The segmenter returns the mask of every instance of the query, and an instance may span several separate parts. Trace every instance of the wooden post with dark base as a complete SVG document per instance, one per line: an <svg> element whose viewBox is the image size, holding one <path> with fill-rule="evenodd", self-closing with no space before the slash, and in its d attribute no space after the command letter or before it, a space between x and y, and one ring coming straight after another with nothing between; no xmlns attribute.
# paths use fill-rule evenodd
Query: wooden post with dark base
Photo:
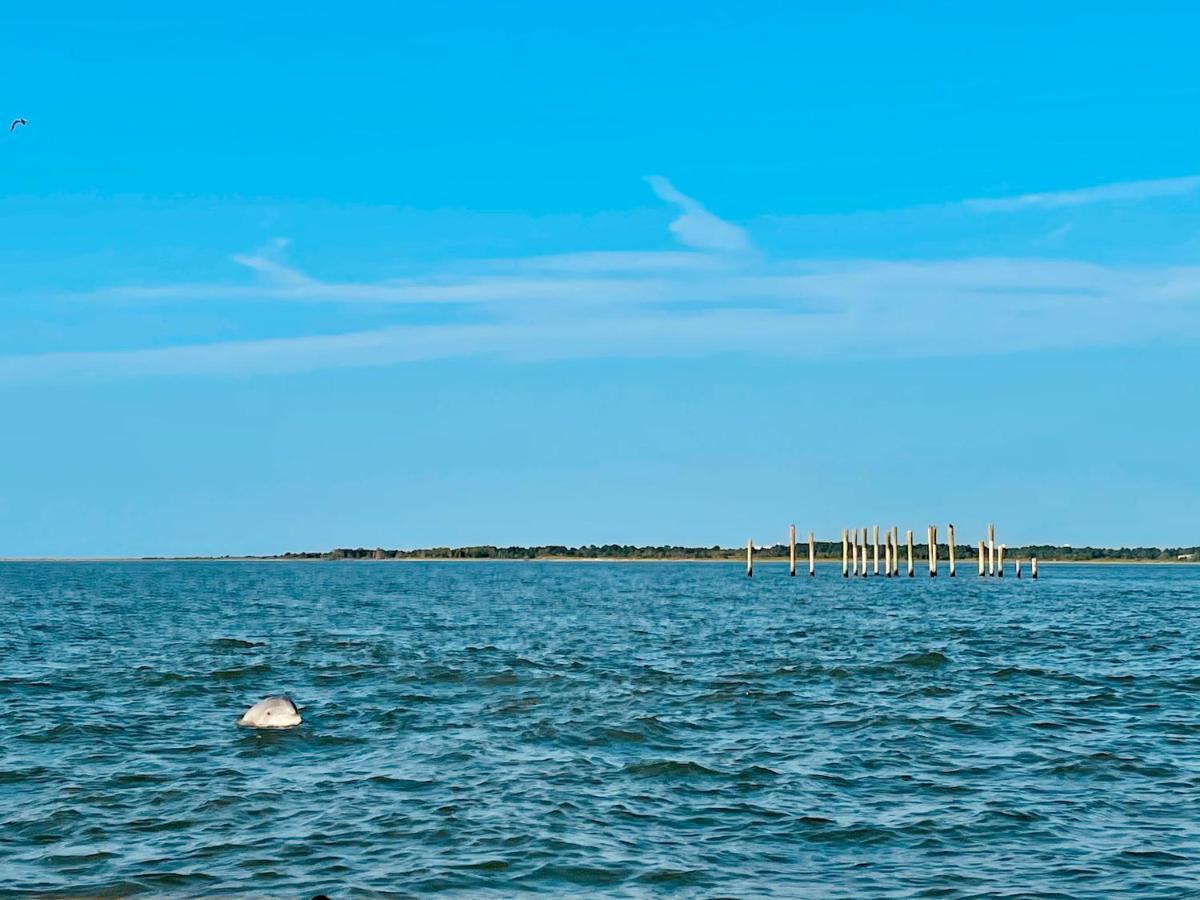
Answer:
<svg viewBox="0 0 1200 900"><path fill-rule="evenodd" d="M789 573L793 578L796 574L796 528L793 523L789 529Z"/></svg>
<svg viewBox="0 0 1200 900"><path fill-rule="evenodd" d="M912 530L907 530L906 534L907 540L907 572L909 578L914 577L913 552L913 534Z"/></svg>
<svg viewBox="0 0 1200 900"><path fill-rule="evenodd" d="M814 533L810 531L808 537L809 571L809 576L811 577L815 576L815 538Z"/></svg>
<svg viewBox="0 0 1200 900"><path fill-rule="evenodd" d="M948 525L948 543L949 565L949 577L956 577L956 564L955 551L954 526L952 523Z"/></svg>
<svg viewBox="0 0 1200 900"><path fill-rule="evenodd" d="M752 539L747 541L746 560L746 573L747 577L753 577L753 542Z"/></svg>

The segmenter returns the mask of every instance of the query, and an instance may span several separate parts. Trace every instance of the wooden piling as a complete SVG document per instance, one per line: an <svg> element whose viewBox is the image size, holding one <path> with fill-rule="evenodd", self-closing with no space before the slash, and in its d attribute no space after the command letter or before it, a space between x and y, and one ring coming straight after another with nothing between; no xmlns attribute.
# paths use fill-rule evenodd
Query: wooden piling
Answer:
<svg viewBox="0 0 1200 900"><path fill-rule="evenodd" d="M955 541L954 538L954 526L952 523L948 525L948 544L949 566L949 577L956 577Z"/></svg>
<svg viewBox="0 0 1200 900"><path fill-rule="evenodd" d="M1039 577L1038 576L1037 557L1031 557L1030 565L1031 573L1031 578L1035 580Z"/></svg>
<svg viewBox="0 0 1200 900"><path fill-rule="evenodd" d="M913 552L913 533L911 529L906 531L907 541L907 572L909 578L914 577Z"/></svg>
<svg viewBox="0 0 1200 900"><path fill-rule="evenodd" d="M847 529L843 529L842 536L842 575L844 578L848 577L849 557L849 537Z"/></svg>
<svg viewBox="0 0 1200 900"><path fill-rule="evenodd" d="M892 556L893 564L893 576L898 576L899 570L899 531L897 526L893 526L892 531L892 542L893 552Z"/></svg>
<svg viewBox="0 0 1200 900"><path fill-rule="evenodd" d="M815 576L815 538L814 533L810 531L808 537L809 576L811 577Z"/></svg>
<svg viewBox="0 0 1200 900"><path fill-rule="evenodd" d="M747 577L753 577L753 540L751 539L747 541L746 562L746 573Z"/></svg>
<svg viewBox="0 0 1200 900"><path fill-rule="evenodd" d="M862 577L867 577L869 574L867 562L868 540L868 529L864 526L861 530L861 558L860 573Z"/></svg>
<svg viewBox="0 0 1200 900"><path fill-rule="evenodd" d="M978 541L978 575L982 577L985 575L985 544L983 540Z"/></svg>
<svg viewBox="0 0 1200 900"><path fill-rule="evenodd" d="M1003 577L1004 573L1003 568L1003 560L1005 548L1005 545L1001 544L998 548L997 561L997 577Z"/></svg>
<svg viewBox="0 0 1200 900"><path fill-rule="evenodd" d="M937 565L938 561L937 544L937 526L931 525L928 529L929 555L929 577L937 577Z"/></svg>
<svg viewBox="0 0 1200 900"><path fill-rule="evenodd" d="M793 523L789 529L789 573L793 578L796 574L796 528Z"/></svg>
<svg viewBox="0 0 1200 900"><path fill-rule="evenodd" d="M996 575L995 560L995 528L994 524L989 524L988 529L988 573L990 577Z"/></svg>
<svg viewBox="0 0 1200 900"><path fill-rule="evenodd" d="M892 546L892 537L890 531L885 535L885 571L887 579L893 576L894 557Z"/></svg>
<svg viewBox="0 0 1200 900"><path fill-rule="evenodd" d="M1020 580L1022 576L1021 562L1020 558L1015 559L1015 577Z"/></svg>
<svg viewBox="0 0 1200 900"><path fill-rule="evenodd" d="M851 547L852 555L851 575L857 577L859 570L858 529L851 529L852 541Z"/></svg>
<svg viewBox="0 0 1200 900"><path fill-rule="evenodd" d="M879 526L872 526L873 562L873 575L879 576Z"/></svg>

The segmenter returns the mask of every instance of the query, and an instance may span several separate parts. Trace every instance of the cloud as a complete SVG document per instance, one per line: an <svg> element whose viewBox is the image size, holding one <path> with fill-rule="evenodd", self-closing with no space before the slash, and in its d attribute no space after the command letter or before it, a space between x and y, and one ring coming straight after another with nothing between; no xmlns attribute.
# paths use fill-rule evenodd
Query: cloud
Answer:
<svg viewBox="0 0 1200 900"><path fill-rule="evenodd" d="M622 276L585 282L551 276L527 284L543 292L541 303L503 302L483 320L406 324L334 334L104 352L61 353L0 357L0 383L104 377L292 373L334 368L395 365L437 359L484 357L515 362L624 357L670 357L729 354L766 355L802 361L984 355L1041 349L1135 345L1152 341L1200 341L1200 267L1117 267L1078 262L1033 259L977 258L964 260L886 261L781 260L717 275L680 270L671 278L633 281L633 293L611 300L629 280ZM438 283L438 289L453 289L460 303L495 303L500 293L529 298L506 279L500 292L483 276L468 276L456 284ZM571 303L570 291L581 291L588 303ZM320 292L328 287L304 276Z"/></svg>
<svg viewBox="0 0 1200 900"><path fill-rule="evenodd" d="M285 263L283 239L232 260L252 276L241 282L201 282L120 287L64 296L71 301L180 304L239 301L286 306L299 302L353 307L364 304L395 307L373 311L371 321L386 324L325 334L125 349L0 356L0 383L146 376L287 373L470 357L518 362L611 357L667 357L728 354L769 355L799 361L982 355L1044 349L1143 345L1152 342L1200 343L1200 266L1106 265L1078 260L985 256L957 259L805 259L726 251L751 246L740 230L718 220L660 178L654 189L685 211L671 228L687 233L693 247L703 233L704 250L580 252L499 260L459 261L400 279L332 282Z"/></svg>
<svg viewBox="0 0 1200 900"><path fill-rule="evenodd" d="M1200 175L1165 179L1120 182L1072 190L1042 193L1034 193L998 198L975 198L964 201L966 207L979 212L1011 212L1031 208L1052 208L1071 207L1104 202L1125 201L1131 202L1190 193L1200 189Z"/></svg>
<svg viewBox="0 0 1200 900"><path fill-rule="evenodd" d="M741 253L751 249L750 239L743 229L715 216L696 201L681 192L667 179L661 176L647 176L646 180L659 198L678 207L683 213L670 224L670 230L683 245L706 251L721 253Z"/></svg>

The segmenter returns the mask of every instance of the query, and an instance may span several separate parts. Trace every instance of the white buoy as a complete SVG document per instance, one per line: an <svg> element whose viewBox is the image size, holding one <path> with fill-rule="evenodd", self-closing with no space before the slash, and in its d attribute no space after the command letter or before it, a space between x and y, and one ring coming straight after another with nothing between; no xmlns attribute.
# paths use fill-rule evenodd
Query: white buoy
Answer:
<svg viewBox="0 0 1200 900"><path fill-rule="evenodd" d="M302 719L297 706L291 698L282 695L267 697L251 706L236 723L241 726L263 728L288 728L301 724Z"/></svg>

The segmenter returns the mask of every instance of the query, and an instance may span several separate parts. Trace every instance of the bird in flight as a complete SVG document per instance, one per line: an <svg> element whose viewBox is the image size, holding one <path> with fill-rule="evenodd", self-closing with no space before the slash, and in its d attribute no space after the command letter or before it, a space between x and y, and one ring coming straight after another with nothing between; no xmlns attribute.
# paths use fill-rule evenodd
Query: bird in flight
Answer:
<svg viewBox="0 0 1200 900"><path fill-rule="evenodd" d="M24 118L17 118L12 121L10 128L10 133L12 133L18 125L23 126L27 125L27 120Z"/></svg>

